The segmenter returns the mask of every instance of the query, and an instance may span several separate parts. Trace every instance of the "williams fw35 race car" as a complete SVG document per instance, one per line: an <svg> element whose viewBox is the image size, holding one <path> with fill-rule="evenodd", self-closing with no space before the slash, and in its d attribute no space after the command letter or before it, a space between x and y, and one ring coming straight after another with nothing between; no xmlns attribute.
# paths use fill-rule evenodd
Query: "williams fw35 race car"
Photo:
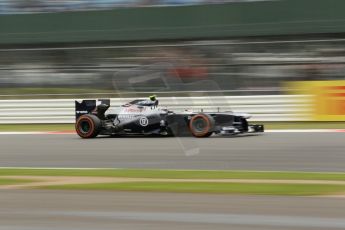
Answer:
<svg viewBox="0 0 345 230"><path fill-rule="evenodd" d="M159 103L153 95L149 100L141 99L132 101L118 108L111 108L109 99L75 101L76 124L75 125L77 134L83 138L93 138L99 135L119 136L142 135L179 136L209 137L213 134L224 135L232 135L244 133L255 133L264 132L264 125L249 125L247 121L250 115L230 112L215 112L199 113L186 111L179 113L158 107Z"/></svg>

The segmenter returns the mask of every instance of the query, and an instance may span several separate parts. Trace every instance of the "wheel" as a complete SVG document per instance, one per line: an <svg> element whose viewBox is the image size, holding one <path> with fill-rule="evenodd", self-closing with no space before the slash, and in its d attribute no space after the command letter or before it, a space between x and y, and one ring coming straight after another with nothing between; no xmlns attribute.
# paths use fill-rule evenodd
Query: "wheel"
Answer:
<svg viewBox="0 0 345 230"><path fill-rule="evenodd" d="M95 115L85 114L87 115L82 115L77 121L75 126L77 134L81 137L84 138L92 138L96 137L99 133L101 129L101 123L100 119L96 116Z"/></svg>
<svg viewBox="0 0 345 230"><path fill-rule="evenodd" d="M215 122L213 118L209 115L207 114L201 113L192 117L189 124L189 129L193 136L198 137L207 137L211 136L214 130Z"/></svg>

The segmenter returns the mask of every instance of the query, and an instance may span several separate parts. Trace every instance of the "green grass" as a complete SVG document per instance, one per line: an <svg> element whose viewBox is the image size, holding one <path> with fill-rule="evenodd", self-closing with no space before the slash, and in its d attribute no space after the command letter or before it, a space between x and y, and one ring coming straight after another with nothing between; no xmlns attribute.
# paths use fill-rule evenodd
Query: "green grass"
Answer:
<svg viewBox="0 0 345 230"><path fill-rule="evenodd" d="M123 169L31 169L10 168L6 169L0 169L0 176L76 176L99 177L105 177L146 178L167 179L163 182L147 181L120 183L102 183L74 185L62 185L37 187L38 189L79 190L94 190L117 191L141 191L166 192L214 193L237 194L268 195L314 195L341 194L345 193L345 185L327 184L294 184L293 182L286 184L281 184L272 182L268 183L249 183L245 182L241 183L211 182L177 182L169 181L169 179L254 179L281 180L310 180L345 181L345 173L323 173L301 172L271 172L249 171L212 171L190 170L175 170ZM0 183L13 183L7 179L0 182ZM22 181L19 180L12 180L14 184Z"/></svg>
<svg viewBox="0 0 345 230"><path fill-rule="evenodd" d="M106 177L115 177L138 178L151 178L174 179L266 179L289 180L328 180L345 181L345 173L340 173L296 172L272 172L250 171L221 171L187 170L167 170L133 169L29 169L7 168L5 169L0 169L0 176L71 176Z"/></svg>
<svg viewBox="0 0 345 230"><path fill-rule="evenodd" d="M176 182L130 182L128 183L117 183L95 184L70 185L52 186L41 187L45 189L70 190L91 190L114 191L138 191L161 192L171 192L194 193L210 193L233 194L260 195L274 195L297 196L302 196L323 195L345 193L345 185L328 185L310 184L306 185L300 184L273 184L269 183L265 184L233 183L206 183L194 182L190 183L182 182L174 183Z"/></svg>
<svg viewBox="0 0 345 230"><path fill-rule="evenodd" d="M265 124L265 129L269 130L274 129L345 129L345 122L252 122L255 123ZM0 126L0 132L21 131L74 131L74 124L5 124Z"/></svg>
<svg viewBox="0 0 345 230"><path fill-rule="evenodd" d="M35 182L32 180L16 179L0 178L0 185L12 185L26 183Z"/></svg>

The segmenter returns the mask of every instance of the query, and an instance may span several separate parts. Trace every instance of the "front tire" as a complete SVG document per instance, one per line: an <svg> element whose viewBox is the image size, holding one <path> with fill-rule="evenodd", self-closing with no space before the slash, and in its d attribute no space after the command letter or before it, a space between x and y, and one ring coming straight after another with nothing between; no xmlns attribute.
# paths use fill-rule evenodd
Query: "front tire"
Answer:
<svg viewBox="0 0 345 230"><path fill-rule="evenodd" d="M97 136L101 130L101 121L97 116L89 114L85 114L87 115L83 115L79 118L78 119L75 126L77 134L82 138L93 138Z"/></svg>
<svg viewBox="0 0 345 230"><path fill-rule="evenodd" d="M207 114L201 113L199 113L192 117L189 123L189 128L192 135L196 137L207 137L211 136L214 131L215 123L213 117Z"/></svg>

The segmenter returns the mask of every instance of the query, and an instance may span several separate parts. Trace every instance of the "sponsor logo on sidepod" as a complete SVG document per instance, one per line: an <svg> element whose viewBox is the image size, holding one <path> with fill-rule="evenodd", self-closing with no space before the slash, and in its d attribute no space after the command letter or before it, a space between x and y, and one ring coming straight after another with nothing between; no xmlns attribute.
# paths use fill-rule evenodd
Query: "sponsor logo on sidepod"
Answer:
<svg viewBox="0 0 345 230"><path fill-rule="evenodd" d="M149 122L148 118L146 117L141 117L139 120L139 124L142 126L148 126Z"/></svg>

